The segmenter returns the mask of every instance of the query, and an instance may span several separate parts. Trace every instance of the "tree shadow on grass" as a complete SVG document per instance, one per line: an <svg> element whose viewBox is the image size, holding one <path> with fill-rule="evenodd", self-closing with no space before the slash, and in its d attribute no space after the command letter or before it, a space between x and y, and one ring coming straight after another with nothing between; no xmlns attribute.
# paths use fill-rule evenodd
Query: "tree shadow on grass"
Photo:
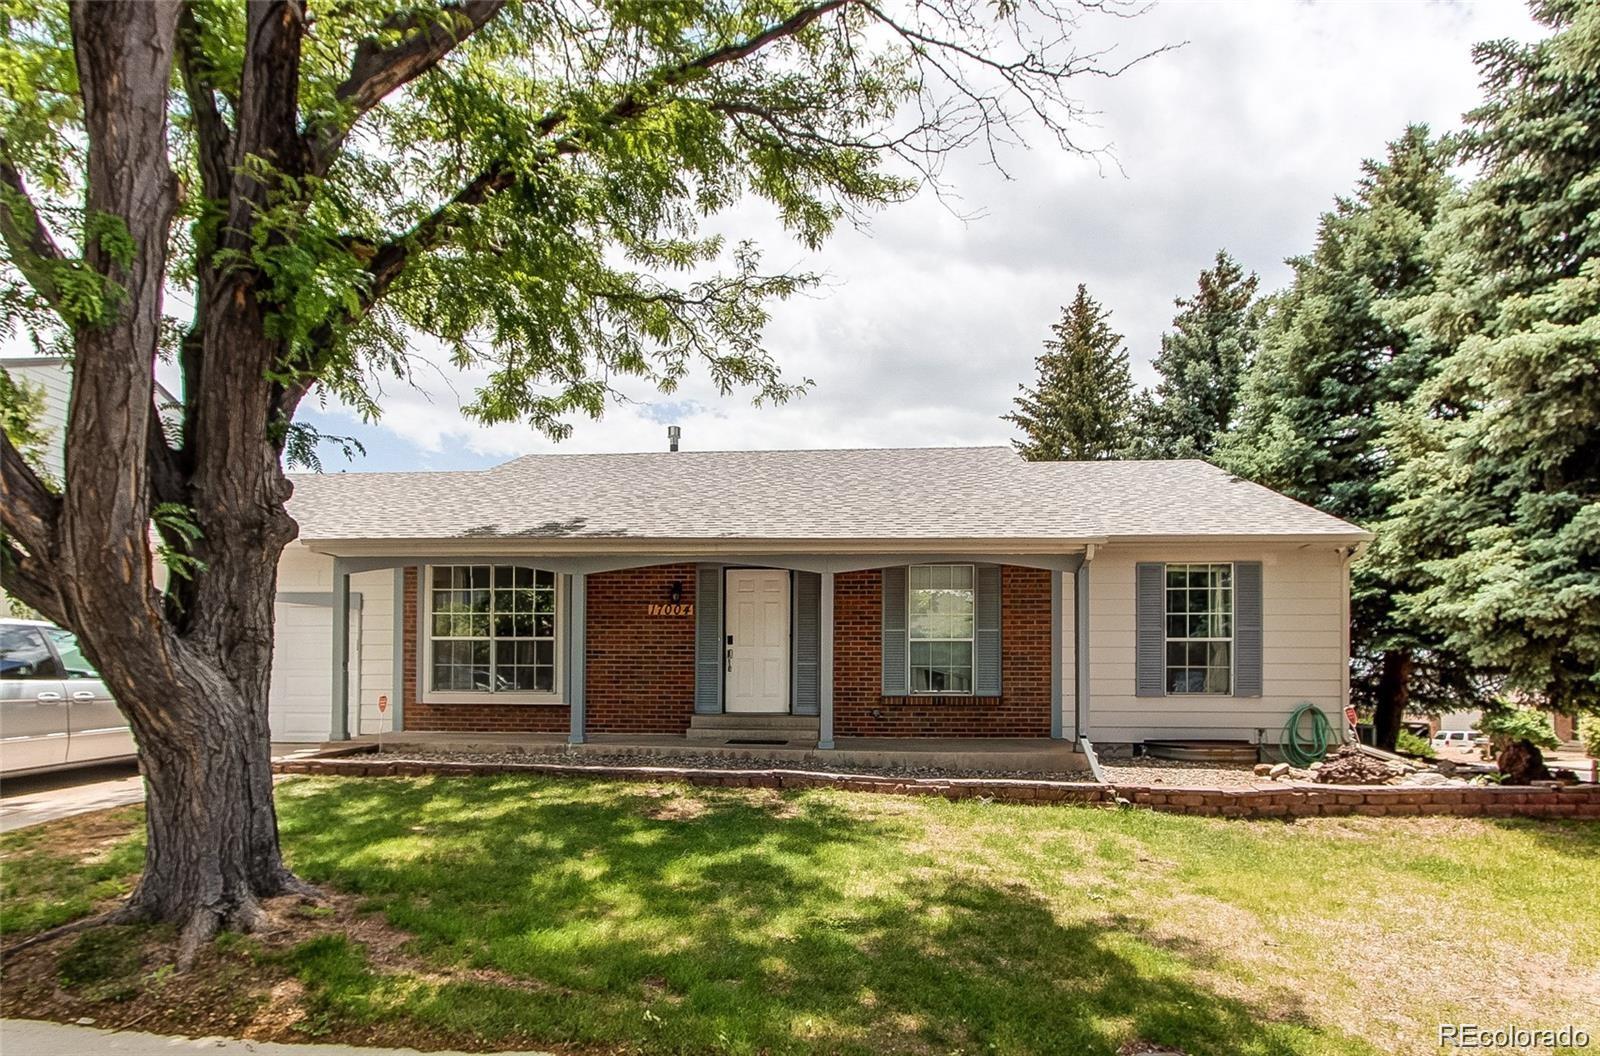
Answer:
<svg viewBox="0 0 1600 1056"><path fill-rule="evenodd" d="M1143 922L1064 920L1036 891L966 865L945 850L912 847L923 831L916 815L860 817L826 794L768 798L711 790L649 790L601 783L467 780L353 782L316 786L283 797L284 833L295 867L309 878L368 895L433 960L531 981L515 988L460 981L404 986L366 966L358 950L318 947L301 970L329 1017L365 1021L398 1014L459 1037L638 1047L651 1052L971 1052L1107 1054L1133 1039L1173 1044L1192 1054L1369 1053L1357 1040L1323 1029L1295 1010L1271 1014L1198 984L1191 961L1142 937Z"/></svg>

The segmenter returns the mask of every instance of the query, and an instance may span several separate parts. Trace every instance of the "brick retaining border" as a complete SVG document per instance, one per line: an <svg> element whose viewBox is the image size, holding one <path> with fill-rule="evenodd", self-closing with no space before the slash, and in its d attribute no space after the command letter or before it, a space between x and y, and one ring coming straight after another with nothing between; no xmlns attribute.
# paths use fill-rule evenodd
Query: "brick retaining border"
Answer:
<svg viewBox="0 0 1600 1056"><path fill-rule="evenodd" d="M1402 786L1295 786L1267 789L1170 788L999 778L908 778L781 769L731 770L704 768L595 766L540 763L384 761L348 756L284 760L274 764L275 773L375 777L536 775L634 781L669 781L704 787L795 789L830 788L861 792L931 796L954 800L981 798L1008 803L1063 803L1109 806L1124 802L1163 812L1236 818L1294 818L1316 816L1411 816L1426 815L1600 819L1600 784L1559 787L1532 786L1432 787Z"/></svg>

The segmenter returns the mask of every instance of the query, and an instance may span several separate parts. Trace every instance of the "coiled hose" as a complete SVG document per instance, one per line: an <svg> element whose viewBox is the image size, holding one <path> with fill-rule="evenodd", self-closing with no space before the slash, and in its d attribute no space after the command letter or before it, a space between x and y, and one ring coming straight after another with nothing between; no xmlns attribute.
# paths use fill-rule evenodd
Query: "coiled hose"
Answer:
<svg viewBox="0 0 1600 1056"><path fill-rule="evenodd" d="M1305 767L1322 758L1327 752L1331 739L1331 727L1325 715L1312 703L1303 703L1294 710L1284 725L1280 738L1279 746L1286 761L1297 767ZM1303 735L1301 728L1307 714L1311 717L1309 736Z"/></svg>

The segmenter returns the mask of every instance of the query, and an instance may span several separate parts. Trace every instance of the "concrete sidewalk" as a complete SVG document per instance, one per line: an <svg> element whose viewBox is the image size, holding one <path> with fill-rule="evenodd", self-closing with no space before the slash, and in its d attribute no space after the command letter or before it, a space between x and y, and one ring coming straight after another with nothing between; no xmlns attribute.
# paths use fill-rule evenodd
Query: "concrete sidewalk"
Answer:
<svg viewBox="0 0 1600 1056"><path fill-rule="evenodd" d="M290 1044L217 1038L181 1038L131 1031L119 1032L89 1027L28 1020L0 1019L0 1051L7 1056L173 1056L185 1053L220 1053L226 1056L396 1056L418 1056L417 1050L320 1044ZM551 1054L524 1050L519 1053L501 1053L497 1056L547 1056ZM430 1056L465 1056L460 1053L434 1052Z"/></svg>

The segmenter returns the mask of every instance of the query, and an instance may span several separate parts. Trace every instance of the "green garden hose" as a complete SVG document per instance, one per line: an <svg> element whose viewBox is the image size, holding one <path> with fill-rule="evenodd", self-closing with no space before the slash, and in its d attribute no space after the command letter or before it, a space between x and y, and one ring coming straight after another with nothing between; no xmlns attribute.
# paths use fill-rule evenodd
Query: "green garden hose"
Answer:
<svg viewBox="0 0 1600 1056"><path fill-rule="evenodd" d="M1331 737L1331 727L1325 715L1314 704L1304 703L1296 708L1284 725L1280 738L1280 748L1286 761L1297 767L1305 767L1322 758L1328 750ZM1312 718L1309 736L1302 735L1301 728L1303 719L1308 715Z"/></svg>

